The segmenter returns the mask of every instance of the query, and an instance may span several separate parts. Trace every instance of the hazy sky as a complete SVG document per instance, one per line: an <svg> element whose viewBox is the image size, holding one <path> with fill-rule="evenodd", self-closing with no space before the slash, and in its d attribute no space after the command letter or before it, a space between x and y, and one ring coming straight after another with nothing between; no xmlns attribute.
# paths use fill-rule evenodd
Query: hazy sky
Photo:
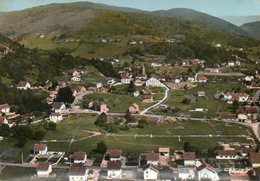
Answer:
<svg viewBox="0 0 260 181"><path fill-rule="evenodd" d="M101 3L112 5L128 7L136 8L146 10L150 10L167 9L184 7L185 8L189 8L217 16L232 15L238 16L243 15L260 15L260 0L87 0L92 2ZM52 3L60 3L75 2L80 0L0 0L0 11L7 11L18 10L40 5Z"/></svg>

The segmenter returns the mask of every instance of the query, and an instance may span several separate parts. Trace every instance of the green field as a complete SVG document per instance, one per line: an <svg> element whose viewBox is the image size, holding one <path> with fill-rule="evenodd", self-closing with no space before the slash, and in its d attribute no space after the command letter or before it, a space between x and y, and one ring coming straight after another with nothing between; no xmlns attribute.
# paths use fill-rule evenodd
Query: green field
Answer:
<svg viewBox="0 0 260 181"><path fill-rule="evenodd" d="M223 138L210 137L204 138L195 138L181 137L187 135L210 135L208 134L217 135L217 134L224 135L248 135L248 131L247 128L236 124L211 121L207 122L195 121L177 121L179 122L160 124L152 124L144 128L131 128L130 130L117 132L114 136L105 135L73 142L70 149L70 152L79 151L91 152L94 148L95 150L97 142L104 140L109 148L122 148L126 152L143 153L141 152L155 151L162 146L168 146L172 149L182 149L184 142L189 142L202 152L206 152L208 149L212 149L217 146L219 141L227 143L233 142L244 143L249 143L248 139L239 137ZM101 128L97 127L93 124L96 119L96 116L81 115L74 115L67 119L57 125L57 131L49 131L44 139L48 141L54 139L58 142L47 143L50 151L68 151L69 147L69 142L59 142L60 140L69 139L75 134L75 140L89 136L90 134L83 131L100 131L106 134L106 131ZM24 152L24 159L26 159L34 142L27 143L23 149L14 147L14 140L8 140L0 142L0 153L4 155L9 155L10 157L8 160L12 159L16 161L20 161L21 152ZM176 137L170 137L174 135L180 136L180 140Z"/></svg>
<svg viewBox="0 0 260 181"><path fill-rule="evenodd" d="M204 84L198 84L197 87L192 88L191 90L171 91L169 100L165 103L171 108L176 108L181 110L178 112L182 112L187 113L188 110L193 110L197 108L201 108L208 109L208 112L202 113L197 112L197 113L193 112L193 113L188 112L188 114L191 114L192 116L199 117L203 117L205 116L210 117L214 117L221 113L228 112L232 111L230 109L232 105L214 99L214 95L221 92L226 91L230 91L234 90L239 87L241 91L245 91L245 87L237 83L208 83ZM191 103L187 104L182 103L182 102L185 97L193 97L190 99L192 99ZM204 97L198 97L197 95L198 91L205 91L206 96ZM157 113L163 113L159 110L156 110Z"/></svg>
<svg viewBox="0 0 260 181"><path fill-rule="evenodd" d="M35 48L46 50L52 50L58 48L67 48L72 50L76 49L79 45L79 43L62 43L58 44L52 41L52 39L55 37L50 35L43 38L41 38L37 36L24 36L22 40L26 42L25 46L32 49Z"/></svg>

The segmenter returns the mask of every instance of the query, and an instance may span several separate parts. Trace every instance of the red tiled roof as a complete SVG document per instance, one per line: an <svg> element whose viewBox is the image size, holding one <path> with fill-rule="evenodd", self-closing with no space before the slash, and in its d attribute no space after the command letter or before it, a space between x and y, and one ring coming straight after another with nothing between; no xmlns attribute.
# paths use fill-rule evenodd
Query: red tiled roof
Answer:
<svg viewBox="0 0 260 181"><path fill-rule="evenodd" d="M47 171L50 165L48 162L39 162L37 166L37 171Z"/></svg>
<svg viewBox="0 0 260 181"><path fill-rule="evenodd" d="M260 153L254 152L250 152L250 159L251 163L260 163Z"/></svg>
<svg viewBox="0 0 260 181"><path fill-rule="evenodd" d="M73 156L74 160L84 160L86 155L86 153L84 152L74 152Z"/></svg>
<svg viewBox="0 0 260 181"><path fill-rule="evenodd" d="M145 156L146 160L154 161L158 161L159 159L159 153L147 153Z"/></svg>
<svg viewBox="0 0 260 181"><path fill-rule="evenodd" d="M1 104L0 106L0 110L5 109L7 109L11 107L7 104Z"/></svg>
<svg viewBox="0 0 260 181"><path fill-rule="evenodd" d="M237 151L235 150L219 150L218 153L218 155L224 155L229 156L233 156L237 155Z"/></svg>
<svg viewBox="0 0 260 181"><path fill-rule="evenodd" d="M109 155L110 158L120 158L122 155L122 150L120 149L109 149L106 154Z"/></svg>
<svg viewBox="0 0 260 181"><path fill-rule="evenodd" d="M122 165L121 161L108 161L107 165L107 169L116 170L120 170L121 169L121 165Z"/></svg>
<svg viewBox="0 0 260 181"><path fill-rule="evenodd" d="M196 158L195 152L184 152L183 156L184 160L195 160Z"/></svg>
<svg viewBox="0 0 260 181"><path fill-rule="evenodd" d="M45 150L46 146L45 144L35 144L32 149L35 151L41 151Z"/></svg>
<svg viewBox="0 0 260 181"><path fill-rule="evenodd" d="M74 164L70 166L69 171L69 175L80 176L84 176L86 173L86 167L78 164Z"/></svg>

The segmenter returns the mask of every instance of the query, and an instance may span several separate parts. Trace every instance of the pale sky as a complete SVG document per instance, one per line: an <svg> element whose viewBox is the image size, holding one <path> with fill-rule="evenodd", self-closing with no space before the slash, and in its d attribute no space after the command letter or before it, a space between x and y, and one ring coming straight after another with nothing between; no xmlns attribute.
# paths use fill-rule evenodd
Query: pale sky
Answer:
<svg viewBox="0 0 260 181"><path fill-rule="evenodd" d="M188 8L196 10L216 16L239 16L256 15L260 15L260 0L88 0L88 1L97 3L101 3L105 4L125 7L129 7L146 10L156 10L176 8ZM53 3L61 3L76 2L80 0L0 0L0 11L8 11L19 10L36 6Z"/></svg>

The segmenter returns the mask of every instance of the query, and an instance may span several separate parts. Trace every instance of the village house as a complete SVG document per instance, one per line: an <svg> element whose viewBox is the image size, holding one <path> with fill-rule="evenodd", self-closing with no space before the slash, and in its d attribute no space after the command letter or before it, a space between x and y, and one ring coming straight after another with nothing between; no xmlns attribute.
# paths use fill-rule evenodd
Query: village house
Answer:
<svg viewBox="0 0 260 181"><path fill-rule="evenodd" d="M249 181L250 179L249 180L249 176L248 174L251 169L247 168L233 168L235 167L229 169L229 171L230 181Z"/></svg>
<svg viewBox="0 0 260 181"><path fill-rule="evenodd" d="M198 179L199 180L207 180L216 181L220 180L218 173L216 172L214 168L209 165L210 164L203 163L203 164L196 168Z"/></svg>
<svg viewBox="0 0 260 181"><path fill-rule="evenodd" d="M17 89L24 90L30 89L31 87L30 83L25 81L20 81L16 86Z"/></svg>
<svg viewBox="0 0 260 181"><path fill-rule="evenodd" d="M188 82L194 83L195 81L195 77L191 76L190 75L187 79L187 83Z"/></svg>
<svg viewBox="0 0 260 181"><path fill-rule="evenodd" d="M151 65L151 67L162 67L163 65L163 63L159 62L152 62Z"/></svg>
<svg viewBox="0 0 260 181"><path fill-rule="evenodd" d="M184 152L183 154L184 166L195 166L196 158L195 152Z"/></svg>
<svg viewBox="0 0 260 181"><path fill-rule="evenodd" d="M145 159L147 162L147 164L151 164L156 166L159 165L159 153L155 153L153 152L151 153L146 153L145 155Z"/></svg>
<svg viewBox="0 0 260 181"><path fill-rule="evenodd" d="M81 76L81 72L76 70L69 70L68 72L67 70L67 75L71 76L72 77L80 77Z"/></svg>
<svg viewBox="0 0 260 181"><path fill-rule="evenodd" d="M208 79L207 78L207 77L200 75L196 75L195 78L196 82L202 83L206 83Z"/></svg>
<svg viewBox="0 0 260 181"><path fill-rule="evenodd" d="M9 113L10 113L10 108L9 104L1 104L0 107L0 112L2 113L6 113L4 114Z"/></svg>
<svg viewBox="0 0 260 181"><path fill-rule="evenodd" d="M50 114L49 118L51 122L57 123L58 122L63 120L63 118L62 114L58 113L54 113Z"/></svg>
<svg viewBox="0 0 260 181"><path fill-rule="evenodd" d="M236 65L234 61L228 61L227 64L228 67L234 67Z"/></svg>
<svg viewBox="0 0 260 181"><path fill-rule="evenodd" d="M242 147L239 152L240 152L241 156L245 158L248 158L250 153L252 152L256 152L257 150L255 146L247 145L246 145Z"/></svg>
<svg viewBox="0 0 260 181"><path fill-rule="evenodd" d="M177 84L181 82L183 80L181 75L173 74L162 74L157 77L158 79L159 80L165 82L171 82Z"/></svg>
<svg viewBox="0 0 260 181"><path fill-rule="evenodd" d="M130 76L127 74L123 74L121 77L121 83L124 84L130 84L131 80L132 80L131 76Z"/></svg>
<svg viewBox="0 0 260 181"><path fill-rule="evenodd" d="M8 124L8 119L7 121L6 117L2 116L0 116L0 124Z"/></svg>
<svg viewBox="0 0 260 181"><path fill-rule="evenodd" d="M237 115L235 114L223 114L221 115L220 116L220 120L227 121L238 121Z"/></svg>
<svg viewBox="0 0 260 181"><path fill-rule="evenodd" d="M140 92L138 90L134 92L133 95L134 97L138 97L140 94Z"/></svg>
<svg viewBox="0 0 260 181"><path fill-rule="evenodd" d="M75 87L75 91L76 90L78 94L83 94L87 92L87 90L84 86L78 85Z"/></svg>
<svg viewBox="0 0 260 181"><path fill-rule="evenodd" d="M154 77L153 77L149 79L148 79L145 84L147 88L148 87L165 87L165 85L161 82L159 81L161 80L159 80Z"/></svg>
<svg viewBox="0 0 260 181"><path fill-rule="evenodd" d="M192 59L191 61L190 59L190 64L194 66L199 66L204 67L205 60L196 59Z"/></svg>
<svg viewBox="0 0 260 181"><path fill-rule="evenodd" d="M161 157L165 157L170 158L170 148L168 147L160 147L159 150L159 156Z"/></svg>
<svg viewBox="0 0 260 181"><path fill-rule="evenodd" d="M241 158L241 157L236 150L232 150L230 149L228 150L218 150L218 152L216 158L216 159L221 160L237 160Z"/></svg>
<svg viewBox="0 0 260 181"><path fill-rule="evenodd" d="M32 153L35 155L46 155L48 150L47 145L45 144L35 144L32 148Z"/></svg>
<svg viewBox="0 0 260 181"><path fill-rule="evenodd" d="M155 168L157 167L151 164L147 164L147 165L143 167L143 176L144 180L158 180L159 172L157 168Z"/></svg>
<svg viewBox="0 0 260 181"><path fill-rule="evenodd" d="M132 114L136 114L140 112L139 105L135 103L133 104L129 107L129 112Z"/></svg>
<svg viewBox="0 0 260 181"><path fill-rule="evenodd" d="M199 96L197 97L205 97L206 96L205 91L198 91L197 95Z"/></svg>
<svg viewBox="0 0 260 181"><path fill-rule="evenodd" d="M151 94L144 94L146 95L142 95L141 98L143 103L150 103L154 102L153 97L153 95Z"/></svg>
<svg viewBox="0 0 260 181"><path fill-rule="evenodd" d="M122 165L121 161L117 161L119 160L115 161L108 161L107 166L107 176L110 178L122 178L122 171L121 167Z"/></svg>
<svg viewBox="0 0 260 181"><path fill-rule="evenodd" d="M108 149L105 155L106 158L111 161L121 161L122 159L122 150L120 149Z"/></svg>
<svg viewBox="0 0 260 181"><path fill-rule="evenodd" d="M139 87L143 86L144 83L145 82L139 79L135 79L134 84L135 86Z"/></svg>
<svg viewBox="0 0 260 181"><path fill-rule="evenodd" d="M88 169L84 166L80 164L74 164L70 166L69 169L69 180L72 181L86 181L88 178Z"/></svg>
<svg viewBox="0 0 260 181"><path fill-rule="evenodd" d="M78 163L85 164L87 161L87 154L84 152L74 152L73 157L73 163L80 164Z"/></svg>
<svg viewBox="0 0 260 181"><path fill-rule="evenodd" d="M86 109L90 109L94 111L96 111L102 113L107 113L109 110L108 106L104 102L94 101L85 101L84 105Z"/></svg>
<svg viewBox="0 0 260 181"><path fill-rule="evenodd" d="M232 104L234 101L243 102L247 102L249 98L249 95L245 93L241 93L228 92L226 93L223 94L223 97L224 95L223 100L227 101L228 104Z"/></svg>
<svg viewBox="0 0 260 181"><path fill-rule="evenodd" d="M64 103L60 102L54 102L52 106L52 111L53 109L54 113L65 113L66 111L66 105Z"/></svg>
<svg viewBox="0 0 260 181"><path fill-rule="evenodd" d="M253 168L260 168L260 153L256 152L251 152L249 155L249 160Z"/></svg>
<svg viewBox="0 0 260 181"><path fill-rule="evenodd" d="M204 72L211 73L220 73L221 71L221 69L219 68L205 68Z"/></svg>
<svg viewBox="0 0 260 181"><path fill-rule="evenodd" d="M251 82L254 78L253 76L248 76L250 75L247 76L243 79L247 82Z"/></svg>
<svg viewBox="0 0 260 181"><path fill-rule="evenodd" d="M193 169L187 168L178 168L178 177L182 180L194 180L195 178L195 171Z"/></svg>
<svg viewBox="0 0 260 181"><path fill-rule="evenodd" d="M49 177L50 173L51 175L52 169L52 165L50 163L46 162L39 162L37 165L37 169L36 167L37 172L37 176L40 177Z"/></svg>
<svg viewBox="0 0 260 181"><path fill-rule="evenodd" d="M246 122L255 121L259 119L259 117L258 108L256 107L249 107L248 106L241 108L238 112L238 120L241 121Z"/></svg>
<svg viewBox="0 0 260 181"><path fill-rule="evenodd" d="M81 81L81 77L73 77L72 76L71 81L76 82L80 82Z"/></svg>

